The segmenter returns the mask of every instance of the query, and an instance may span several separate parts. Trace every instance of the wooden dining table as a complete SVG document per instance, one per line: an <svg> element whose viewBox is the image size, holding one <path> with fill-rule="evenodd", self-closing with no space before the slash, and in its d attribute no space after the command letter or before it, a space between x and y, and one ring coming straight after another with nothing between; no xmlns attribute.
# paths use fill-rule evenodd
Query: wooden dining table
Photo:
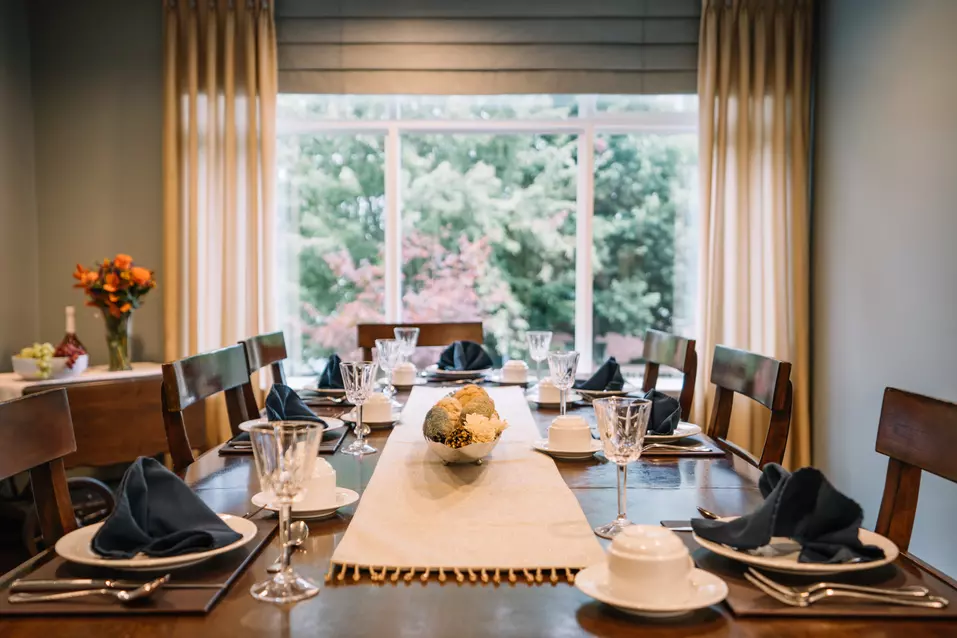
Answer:
<svg viewBox="0 0 957 638"><path fill-rule="evenodd" d="M521 637L604 636L787 637L810 636L957 636L956 621L817 617L737 617L722 603L674 620L646 620L626 615L591 599L566 582L530 586L522 582L498 585L448 582L373 583L367 580L328 585L323 582L334 549L347 529L357 504L341 509L334 518L309 523L310 535L293 559L297 571L323 584L319 596L292 606L277 606L255 601L249 594L250 586L266 577L266 568L279 555L277 538L248 566L218 605L207 615L50 617L0 618L0 635L4 638L92 637L101 638L179 638L325 636L512 636ZM663 520L685 520L697 516L696 505L726 516L749 512L763 500L756 485L758 470L729 454L723 457L645 457L628 467L627 514L636 523L657 525ZM186 481L214 511L242 515L251 511L250 497L260 490L252 457L219 455L214 447L187 469ZM587 461L555 462L591 525L606 523L617 515L616 467L598 454ZM338 485L362 492L374 473L380 454L360 458L339 454L325 456L336 469ZM532 408L532 412L543 435L558 411ZM381 451L388 443L390 430L374 430L368 441ZM568 409L594 423L594 409L579 405ZM344 411L340 408L320 408L320 415L334 416ZM3 580L18 576L16 569Z"/></svg>

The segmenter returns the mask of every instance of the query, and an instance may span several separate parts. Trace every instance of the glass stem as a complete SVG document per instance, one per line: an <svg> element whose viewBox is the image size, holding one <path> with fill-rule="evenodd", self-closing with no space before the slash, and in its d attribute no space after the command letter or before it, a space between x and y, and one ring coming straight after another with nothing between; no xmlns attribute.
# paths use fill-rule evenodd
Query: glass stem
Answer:
<svg viewBox="0 0 957 638"><path fill-rule="evenodd" d="M542 379L541 374L541 362L540 360L536 360L536 378L539 383L541 383Z"/></svg>
<svg viewBox="0 0 957 638"><path fill-rule="evenodd" d="M623 465L618 465L618 475L619 479L617 483L618 485L618 520L623 521L627 520L626 504L627 486L627 466Z"/></svg>
<svg viewBox="0 0 957 638"><path fill-rule="evenodd" d="M364 441L364 433L363 424L362 405L360 404L356 406L357 415L356 430L357 440L361 446Z"/></svg>
<svg viewBox="0 0 957 638"><path fill-rule="evenodd" d="M567 390L563 389L560 389L560 415L566 415L566 396Z"/></svg>
<svg viewBox="0 0 957 638"><path fill-rule="evenodd" d="M281 573L287 572L290 568L290 563L291 553L289 545L290 538L289 533L290 529L291 507L290 503L283 502L280 506L280 523L279 527L280 535L280 548L281 554L280 558L281 564Z"/></svg>

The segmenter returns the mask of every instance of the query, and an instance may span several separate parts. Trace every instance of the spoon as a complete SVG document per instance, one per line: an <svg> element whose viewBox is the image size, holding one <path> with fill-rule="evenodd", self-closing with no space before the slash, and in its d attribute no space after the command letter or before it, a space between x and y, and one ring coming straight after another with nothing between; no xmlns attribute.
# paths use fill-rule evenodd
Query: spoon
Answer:
<svg viewBox="0 0 957 638"><path fill-rule="evenodd" d="M282 568L283 552L291 552L302 544L309 535L309 529L305 522L301 521L295 521L290 524L289 535L289 540L286 547L282 551L280 555L271 565L267 567L267 573L278 573Z"/></svg>
<svg viewBox="0 0 957 638"><path fill-rule="evenodd" d="M125 605L138 600L145 600L170 580L170 573L148 582L133 590L98 589L62 592L50 594L11 594L8 598L8 602L13 603L42 602L74 599L92 595L102 595L111 596Z"/></svg>
<svg viewBox="0 0 957 638"><path fill-rule="evenodd" d="M712 520L716 520L720 518L718 515L698 505L697 510L704 518Z"/></svg>

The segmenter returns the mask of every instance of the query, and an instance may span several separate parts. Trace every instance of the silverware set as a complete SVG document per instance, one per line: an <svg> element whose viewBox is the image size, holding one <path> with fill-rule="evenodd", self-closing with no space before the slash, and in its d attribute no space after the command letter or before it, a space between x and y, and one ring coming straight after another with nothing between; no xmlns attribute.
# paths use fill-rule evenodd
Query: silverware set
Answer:
<svg viewBox="0 0 957 638"><path fill-rule="evenodd" d="M830 582L820 582L804 587L792 587L776 582L764 574L752 568L748 568L744 575L749 582L766 594L784 604L796 607L809 607L823 600L838 598L846 598L871 602L936 609L942 609L948 606L949 601L942 597L931 595L927 588L916 586L897 588L881 588Z"/></svg>
<svg viewBox="0 0 957 638"><path fill-rule="evenodd" d="M38 594L24 593L12 593L8 598L8 602L13 603L49 602L77 599L90 596L109 596L125 605L151 597L154 593L165 586L170 578L170 573L142 584L134 589L122 588L108 586L92 589L83 588L63 590L68 587L70 583L59 583L55 593ZM19 583L22 588L24 581L18 581L11 586L11 590ZM104 581L112 584L118 581Z"/></svg>
<svg viewBox="0 0 957 638"><path fill-rule="evenodd" d="M707 446L702 444L690 445L683 445L660 443L653 443L643 447L643 451L652 451L656 450L682 452L707 452L712 449Z"/></svg>

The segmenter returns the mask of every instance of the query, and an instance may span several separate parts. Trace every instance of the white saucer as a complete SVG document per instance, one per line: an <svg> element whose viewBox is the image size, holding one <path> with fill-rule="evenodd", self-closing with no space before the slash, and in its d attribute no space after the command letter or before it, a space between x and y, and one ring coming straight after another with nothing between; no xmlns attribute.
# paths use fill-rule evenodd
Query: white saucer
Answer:
<svg viewBox="0 0 957 638"><path fill-rule="evenodd" d="M591 441L591 449L584 451L571 451L554 449L550 448L548 438L535 440L532 444L533 449L542 452L560 460L583 460L589 458L602 449L601 441L593 439Z"/></svg>
<svg viewBox="0 0 957 638"><path fill-rule="evenodd" d="M333 516L338 509L352 504L359 500L359 494L346 488L336 487L336 503L329 503L322 506L315 506L308 503L309 509L304 509L308 504L302 502L293 503L292 510L292 518L307 520L316 520ZM261 507L273 512L278 512L280 506L270 504L267 500L264 492L259 492L252 497L251 501L254 506Z"/></svg>
<svg viewBox="0 0 957 638"><path fill-rule="evenodd" d="M391 421L383 422L375 422L363 419L363 423L373 429L380 428L386 428L391 427L399 421L401 417L401 410L392 410ZM344 422L352 424L356 423L356 414L354 409L345 414L341 415L341 418Z"/></svg>
<svg viewBox="0 0 957 638"><path fill-rule="evenodd" d="M528 392L526 395L527 400L539 406L547 408L560 408L560 402L540 402L537 387ZM571 405L576 402L582 401L582 396L573 390L569 390L566 399L566 405Z"/></svg>
<svg viewBox="0 0 957 638"><path fill-rule="evenodd" d="M344 427L345 423L341 419L329 417L319 417L327 424L323 432L324 432ZM263 424L267 424L270 422L264 417L243 422L239 425L239 429L246 432L250 431L251 427Z"/></svg>
<svg viewBox="0 0 957 638"><path fill-rule="evenodd" d="M680 439L696 435L702 432L701 428L697 425L681 421L678 425L673 433L669 435L660 435L646 434L645 441L649 443L662 443L680 440Z"/></svg>
<svg viewBox="0 0 957 638"><path fill-rule="evenodd" d="M498 371L488 376L488 380L493 383L506 386L528 386L531 382L527 377L525 381L504 381L500 371Z"/></svg>
<svg viewBox="0 0 957 638"><path fill-rule="evenodd" d="M257 526L253 522L243 518L226 514L219 514L225 523L243 537L232 544L217 549L167 557L149 557L141 554L130 558L105 558L95 553L92 548L92 539L103 524L101 522L80 528L60 538L55 545L55 552L67 561L87 565L133 571L153 571L180 568L195 564L217 555L228 552L252 541L257 533Z"/></svg>
<svg viewBox="0 0 957 638"><path fill-rule="evenodd" d="M831 564L827 563L799 563L798 559L801 549L798 543L788 538L780 537L773 537L768 545L754 550L740 550L704 539L695 534L694 539L701 546L719 555L765 570L788 574L811 575L815 576L869 570L883 566L896 560L899 554L899 549L892 541L870 530L860 528L858 534L860 541L866 545L874 545L879 547L885 552L885 559L864 562ZM724 521L734 520L737 516L718 519Z"/></svg>
<svg viewBox="0 0 957 638"><path fill-rule="evenodd" d="M580 591L593 598L629 614L645 617L664 618L678 616L719 603L726 598L728 591L727 585L721 578L701 569L693 569L691 576L693 594L689 600L671 604L647 603L627 597L615 594L610 590L608 566L605 562L579 571L575 577L575 585Z"/></svg>

